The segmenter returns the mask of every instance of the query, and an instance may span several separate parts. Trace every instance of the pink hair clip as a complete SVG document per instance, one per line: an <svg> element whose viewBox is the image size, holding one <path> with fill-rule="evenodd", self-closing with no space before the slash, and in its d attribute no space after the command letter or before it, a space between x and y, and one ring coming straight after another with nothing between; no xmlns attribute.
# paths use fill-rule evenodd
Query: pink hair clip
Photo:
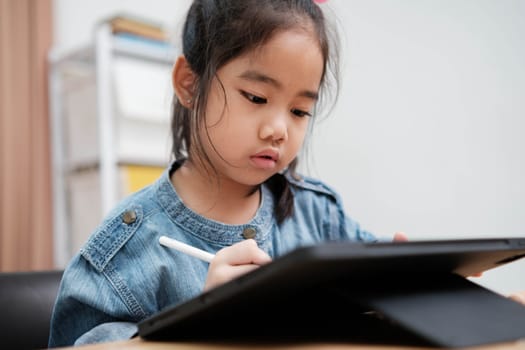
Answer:
<svg viewBox="0 0 525 350"><path fill-rule="evenodd" d="M315 3L320 4L327 2L329 0L314 0Z"/></svg>

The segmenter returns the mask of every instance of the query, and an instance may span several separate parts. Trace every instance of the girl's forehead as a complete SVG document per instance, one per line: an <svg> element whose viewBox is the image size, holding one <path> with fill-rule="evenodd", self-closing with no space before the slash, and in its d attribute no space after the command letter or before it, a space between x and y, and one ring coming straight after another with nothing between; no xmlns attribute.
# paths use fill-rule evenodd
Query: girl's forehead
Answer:
<svg viewBox="0 0 525 350"><path fill-rule="evenodd" d="M233 59L220 69L221 73L227 74L231 76L242 77L251 77L258 76L258 79L250 79L253 80L263 81L262 77L266 75L266 82L272 81L285 83L292 81L304 86L302 88L311 91L317 91L324 68L324 59L319 45L315 37L304 31L284 31L276 34L271 38L262 46L247 52L245 54ZM257 72L257 74L250 74L246 75L246 71Z"/></svg>
<svg viewBox="0 0 525 350"><path fill-rule="evenodd" d="M303 44L311 50L316 50L321 51L319 39L311 26L302 25L300 26L293 27L289 29L276 31L265 41L254 46L249 49L242 55L256 60L262 55L272 54L277 48L298 47L302 46ZM297 52L298 56L305 52Z"/></svg>

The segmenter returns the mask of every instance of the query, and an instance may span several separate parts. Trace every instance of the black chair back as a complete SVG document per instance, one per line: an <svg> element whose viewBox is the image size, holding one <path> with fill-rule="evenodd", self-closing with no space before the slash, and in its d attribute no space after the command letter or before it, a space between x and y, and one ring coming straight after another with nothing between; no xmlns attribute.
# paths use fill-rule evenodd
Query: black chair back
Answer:
<svg viewBox="0 0 525 350"><path fill-rule="evenodd" d="M47 348L52 310L57 294L63 271L54 271L17 272L0 273L0 344L2 349L42 349Z"/></svg>

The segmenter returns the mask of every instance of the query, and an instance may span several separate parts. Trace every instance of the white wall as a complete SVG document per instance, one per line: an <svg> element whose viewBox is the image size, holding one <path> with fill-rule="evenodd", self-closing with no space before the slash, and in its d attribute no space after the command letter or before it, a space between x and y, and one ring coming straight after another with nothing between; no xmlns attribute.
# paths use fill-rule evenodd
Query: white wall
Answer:
<svg viewBox="0 0 525 350"><path fill-rule="evenodd" d="M314 136L311 172L340 191L349 214L367 228L379 234L391 235L394 231L404 231L413 239L461 237L525 236L525 141L522 135L525 130L525 46L522 39L525 34L525 2L517 0L332 0L323 5L334 10L344 28L342 92L339 103L331 117L318 125ZM125 11L157 19L174 29L188 7L189 1L55 0L55 44L62 48L72 48L90 41L93 23L116 12ZM504 293L519 289L525 291L525 263L517 263L485 274L480 283Z"/></svg>
<svg viewBox="0 0 525 350"><path fill-rule="evenodd" d="M348 212L364 226L376 233L390 235L397 231L405 231L411 238L420 239L456 237L525 236L525 46L522 39L525 34L525 2L518 0L333 0L328 3L335 11L345 29L344 62L345 72L342 78L342 94L334 115L319 124L313 142L313 172L341 192ZM525 288L525 262L489 272L478 282L503 292Z"/></svg>
<svg viewBox="0 0 525 350"><path fill-rule="evenodd" d="M182 19L185 15L191 1L187 0L95 0L86 1L84 0L53 0L54 45L61 50L65 51L78 48L91 42L94 28L99 21L121 13L127 13L155 21L162 24L169 31L175 33L182 25Z"/></svg>
<svg viewBox="0 0 525 350"><path fill-rule="evenodd" d="M384 0L363 1L333 0L332 4L346 29L345 70L342 95L334 117L323 123L315 141L315 157L317 173L343 192L350 213L373 231L388 233L403 229L414 236L428 237L496 235L525 235L525 141L522 136L525 129L525 48L523 44L525 3L519 0L431 0L394 1Z"/></svg>

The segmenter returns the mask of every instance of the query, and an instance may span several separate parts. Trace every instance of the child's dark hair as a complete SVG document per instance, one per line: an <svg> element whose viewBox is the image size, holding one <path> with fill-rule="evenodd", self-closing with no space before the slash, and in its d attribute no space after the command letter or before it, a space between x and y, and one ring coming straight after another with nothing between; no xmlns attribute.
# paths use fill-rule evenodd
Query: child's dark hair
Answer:
<svg viewBox="0 0 525 350"><path fill-rule="evenodd" d="M199 140L200 130L204 128L205 113L209 90L218 70L231 60L266 43L277 32L299 27L311 30L317 36L324 62L324 67L321 82L322 88L330 81L335 83L337 92L337 63L332 59L334 46L329 48L329 34L322 11L313 0L194 0L187 15L182 34L182 49L185 57L196 77L193 94L192 110L185 108L175 96L173 104L172 130L173 144L172 152L176 160L192 156L197 158L192 160L200 163L207 169L215 171ZM293 213L293 194L288 181L283 174L276 174L266 181L276 199L275 214L279 224ZM288 166L288 171L291 176L296 177L297 157ZM325 89L321 89L321 99L326 98Z"/></svg>

